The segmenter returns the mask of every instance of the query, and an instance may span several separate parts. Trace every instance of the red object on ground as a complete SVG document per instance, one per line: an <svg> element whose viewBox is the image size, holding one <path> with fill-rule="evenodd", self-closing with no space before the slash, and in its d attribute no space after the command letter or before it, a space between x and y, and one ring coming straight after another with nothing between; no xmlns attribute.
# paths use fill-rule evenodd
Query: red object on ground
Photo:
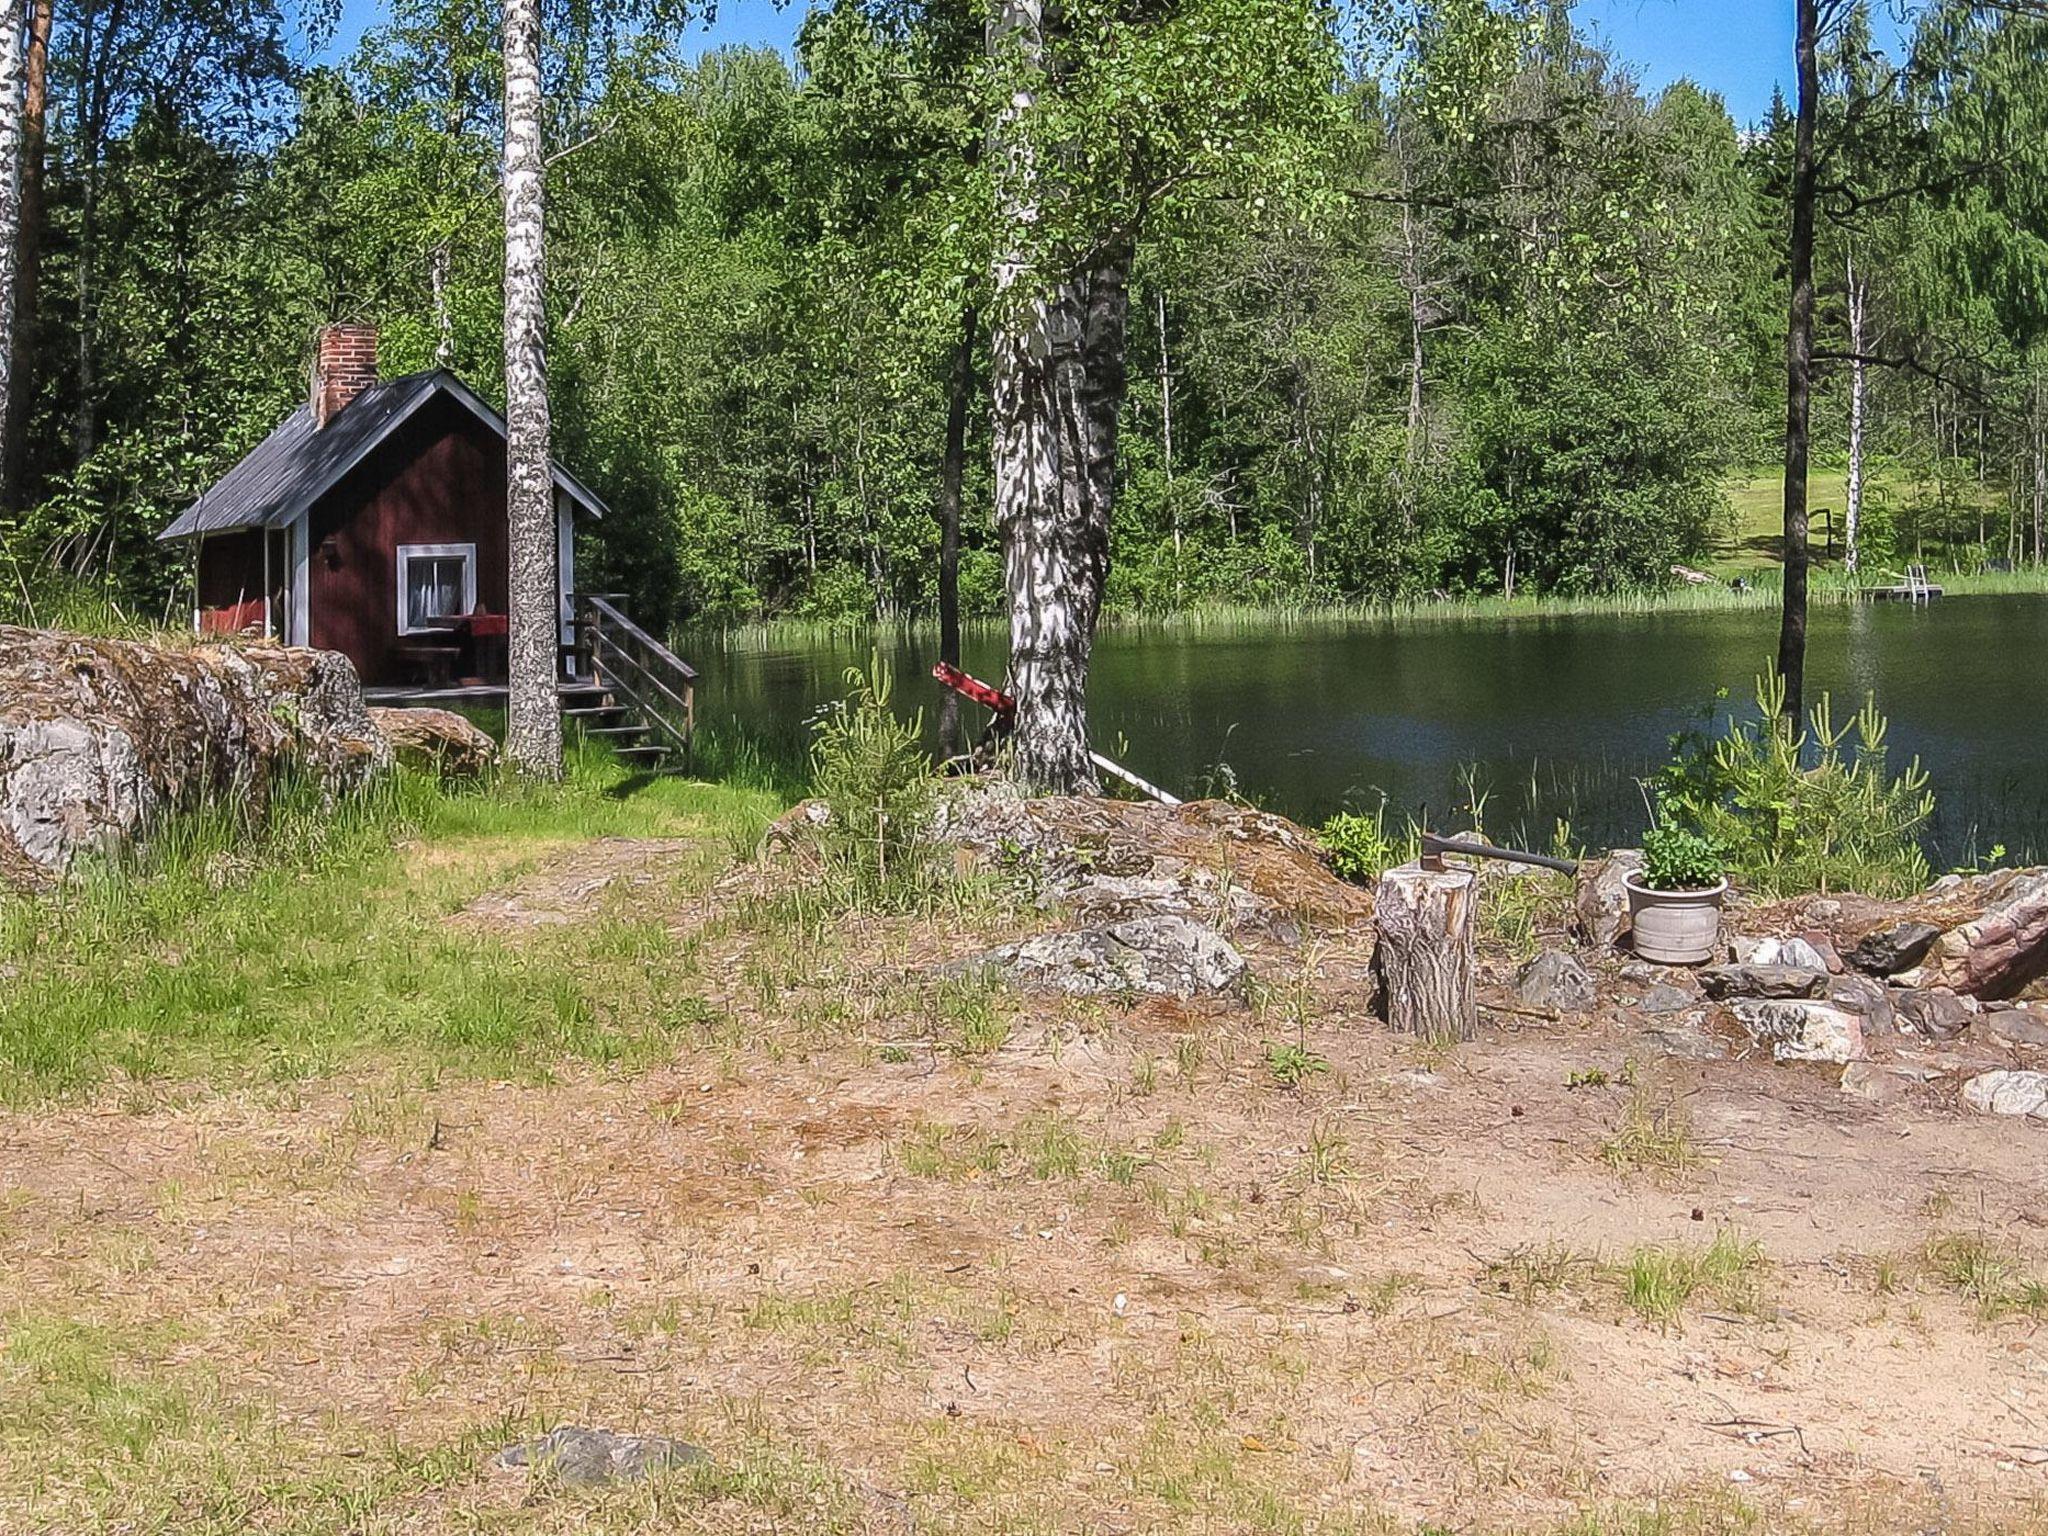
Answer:
<svg viewBox="0 0 2048 1536"><path fill-rule="evenodd" d="M949 664L940 661L932 670L932 675L940 684L989 709L1000 717L1007 718L1014 716L1017 706L1013 697Z"/></svg>

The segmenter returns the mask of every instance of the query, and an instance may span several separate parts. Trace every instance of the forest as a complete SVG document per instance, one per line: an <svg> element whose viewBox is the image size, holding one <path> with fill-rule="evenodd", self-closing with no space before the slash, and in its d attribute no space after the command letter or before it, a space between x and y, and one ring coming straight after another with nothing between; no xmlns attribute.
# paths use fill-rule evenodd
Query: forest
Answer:
<svg viewBox="0 0 2048 1536"><path fill-rule="evenodd" d="M1728 479L1779 457L1785 423L1786 235L1795 117L1784 104L1751 126L1687 83L1652 94L1574 23L1570 5L1439 0L1338 11L1302 0L1206 0L1152 12L1101 7L1104 48L1061 80L1061 168L1075 222L1116 232L1127 308L1105 609L1158 612L1217 602L1305 605L1503 593L1653 593L1734 537ZM544 64L548 374L556 453L613 506L586 559L656 624L921 618L934 610L947 505L958 508L960 608L996 614L1005 598L991 499L990 321L999 283L1002 81L977 8L835 0L809 13L794 56L740 48L693 56L681 14L548 6ZM63 6L31 6L15 358L0 534L17 600L47 606L87 592L161 623L189 602L189 555L154 534L303 397L313 328L334 318L377 323L387 375L442 363L503 400L503 67L494 15L463 0L399 0L340 64L275 0ZM1901 46L1881 52L1862 7L1831 6L1819 50L1813 457L1848 474L1857 554L1866 565L1923 557L1974 569L2039 561L2048 477L2048 176L2048 21L2021 8L1948 2L1919 13ZM1858 495L1880 479L1914 496Z"/></svg>

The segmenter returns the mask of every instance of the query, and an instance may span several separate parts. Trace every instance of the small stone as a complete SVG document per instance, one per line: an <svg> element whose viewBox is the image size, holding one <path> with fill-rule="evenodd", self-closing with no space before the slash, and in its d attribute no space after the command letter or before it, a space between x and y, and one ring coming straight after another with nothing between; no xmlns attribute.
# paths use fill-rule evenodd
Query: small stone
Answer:
<svg viewBox="0 0 2048 1536"><path fill-rule="evenodd" d="M1698 1028L1676 1026L1646 1030L1641 1037L1645 1044L1671 1057L1695 1061L1719 1061L1727 1058L1727 1049L1721 1042Z"/></svg>
<svg viewBox="0 0 2048 1536"><path fill-rule="evenodd" d="M1955 1038L1968 1029L1974 1014L1970 1006L1954 992L1946 988L1898 989L1894 995L1894 1004L1901 1027L1929 1039L1944 1040Z"/></svg>
<svg viewBox="0 0 2048 1536"><path fill-rule="evenodd" d="M1890 1103L1900 1096L1909 1080L1882 1065L1866 1061L1856 1061L1845 1065L1840 1083L1841 1092L1874 1103Z"/></svg>
<svg viewBox="0 0 2048 1536"><path fill-rule="evenodd" d="M1819 929L1813 929L1799 935L1800 941L1809 947L1821 960L1825 969L1831 974L1841 974L1846 967L1827 933ZM1780 963L1787 963L1781 951Z"/></svg>
<svg viewBox="0 0 2048 1536"><path fill-rule="evenodd" d="M1774 961L1777 966L1819 971L1825 973L1829 970L1827 958L1817 947L1804 938L1791 936L1780 941Z"/></svg>
<svg viewBox="0 0 2048 1536"><path fill-rule="evenodd" d="M1928 923L1908 921L1867 935L1851 948L1846 958L1851 965L1869 974L1881 976L1892 976L1917 966L1941 934L1940 929Z"/></svg>
<svg viewBox="0 0 2048 1536"><path fill-rule="evenodd" d="M652 1473L709 1462L706 1453L691 1444L658 1436L623 1435L604 1430L569 1425L557 1427L545 1436L505 1447L495 1459L499 1467L527 1469L573 1487L637 1481Z"/></svg>
<svg viewBox="0 0 2048 1536"><path fill-rule="evenodd" d="M1890 1035L1896 1028L1895 1010L1887 989L1873 978L1854 974L1844 974L1830 979L1826 995L1829 1003L1863 1018L1865 1035Z"/></svg>
<svg viewBox="0 0 2048 1536"><path fill-rule="evenodd" d="M1790 998L1809 999L1825 996L1828 984L1828 974L1823 966L1802 967L1784 963L1752 963L1706 967L1696 973L1703 990L1710 998L1719 999L1739 997L1781 999Z"/></svg>
<svg viewBox="0 0 2048 1536"><path fill-rule="evenodd" d="M2000 1070L1981 1074L1968 1080L1962 1087L1962 1098L1968 1106L1982 1113L2027 1118L2048 1121L2048 1073L2024 1070Z"/></svg>
<svg viewBox="0 0 2048 1536"><path fill-rule="evenodd" d="M2031 1047L2048 1046L2048 1020L2023 1006L1989 1011L1983 1016L1986 1026L1993 1037L2005 1044Z"/></svg>
<svg viewBox="0 0 2048 1536"><path fill-rule="evenodd" d="M1814 898L1807 903L1806 914L1809 921L1819 924L1834 923L1842 914L1842 903L1831 898Z"/></svg>
<svg viewBox="0 0 2048 1536"><path fill-rule="evenodd" d="M1514 992L1518 1001L1525 1007L1562 1013L1583 1013L1594 1007L1596 999L1594 978L1577 959L1560 951L1546 950L1522 967L1515 979Z"/></svg>
<svg viewBox="0 0 2048 1536"><path fill-rule="evenodd" d="M1645 1014L1662 1015L1682 1012L1694 1006L1697 1000L1694 995L1676 986L1665 983L1658 983L1647 989L1638 1006Z"/></svg>
<svg viewBox="0 0 2048 1536"><path fill-rule="evenodd" d="M1642 868L1642 856L1639 850L1616 849L1604 859L1588 861L1580 867L1575 902L1581 933L1592 944L1605 947L1614 945L1629 928L1629 909L1625 876Z"/></svg>
<svg viewBox="0 0 2048 1536"><path fill-rule="evenodd" d="M1631 960L1622 966L1619 973L1621 979L1632 984L1641 985L1653 982L1660 973L1658 968L1639 960Z"/></svg>
<svg viewBox="0 0 2048 1536"><path fill-rule="evenodd" d="M1769 1046L1774 1060L1782 1063L1806 1061L1845 1064L1867 1056L1858 1016L1827 1004L1807 1001L1742 999L1732 1004L1731 1013L1757 1043Z"/></svg>

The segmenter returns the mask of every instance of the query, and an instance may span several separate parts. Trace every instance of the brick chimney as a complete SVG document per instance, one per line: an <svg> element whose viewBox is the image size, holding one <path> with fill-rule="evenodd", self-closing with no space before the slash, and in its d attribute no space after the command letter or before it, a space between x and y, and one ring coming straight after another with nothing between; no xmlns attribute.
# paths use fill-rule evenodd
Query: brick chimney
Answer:
<svg viewBox="0 0 2048 1536"><path fill-rule="evenodd" d="M374 325L335 322L321 327L317 334L311 391L311 407L316 429L323 427L358 395L377 382L378 331Z"/></svg>

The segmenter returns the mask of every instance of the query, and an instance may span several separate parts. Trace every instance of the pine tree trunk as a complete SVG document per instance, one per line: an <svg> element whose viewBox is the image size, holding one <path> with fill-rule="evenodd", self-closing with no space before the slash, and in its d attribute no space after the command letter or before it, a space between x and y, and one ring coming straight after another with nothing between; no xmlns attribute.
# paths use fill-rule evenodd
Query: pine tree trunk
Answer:
<svg viewBox="0 0 2048 1536"><path fill-rule="evenodd" d="M21 173L24 143L28 18L24 0L5 0L0 6L0 424L10 420L14 346L14 327L21 230Z"/></svg>
<svg viewBox="0 0 2048 1536"><path fill-rule="evenodd" d="M32 0L25 59L19 222L10 362L7 367L6 414L0 418L0 437L5 437L0 459L0 506L14 507L23 503L27 440L34 389L39 337L38 306L45 205L44 188L49 40L52 22L52 0Z"/></svg>
<svg viewBox="0 0 2048 1536"><path fill-rule="evenodd" d="M1786 353L1787 397L1783 526L1784 592L1777 668L1785 689L1784 714L1795 723L1802 717L1808 607L1808 491L1814 303L1813 257L1816 195L1815 136L1820 85L1818 71L1818 0L1796 0L1798 89L1789 252L1791 294Z"/></svg>
<svg viewBox="0 0 2048 1536"><path fill-rule="evenodd" d="M960 330L949 373L946 433L941 465L938 514L941 527L938 593L941 661L957 668L961 663L958 575L968 416L974 384L974 349L980 325L978 307L971 302L963 307ZM960 698L952 689L945 689L942 698L938 729L943 749L951 757L964 751L960 717Z"/></svg>
<svg viewBox="0 0 2048 1536"><path fill-rule="evenodd" d="M1845 569L1853 575L1859 566L1859 530L1863 495L1866 392L1866 365L1864 361L1866 288L1858 282L1852 254L1847 260L1848 312L1852 358L1848 469L1845 517Z"/></svg>
<svg viewBox="0 0 2048 1536"><path fill-rule="evenodd" d="M503 189L505 210L504 329L510 558L507 759L518 771L541 778L558 778L562 769L561 721L556 693L559 630L557 526L550 467L550 417L544 354L544 174L540 61L541 31L538 0L504 0L503 39L505 86Z"/></svg>

